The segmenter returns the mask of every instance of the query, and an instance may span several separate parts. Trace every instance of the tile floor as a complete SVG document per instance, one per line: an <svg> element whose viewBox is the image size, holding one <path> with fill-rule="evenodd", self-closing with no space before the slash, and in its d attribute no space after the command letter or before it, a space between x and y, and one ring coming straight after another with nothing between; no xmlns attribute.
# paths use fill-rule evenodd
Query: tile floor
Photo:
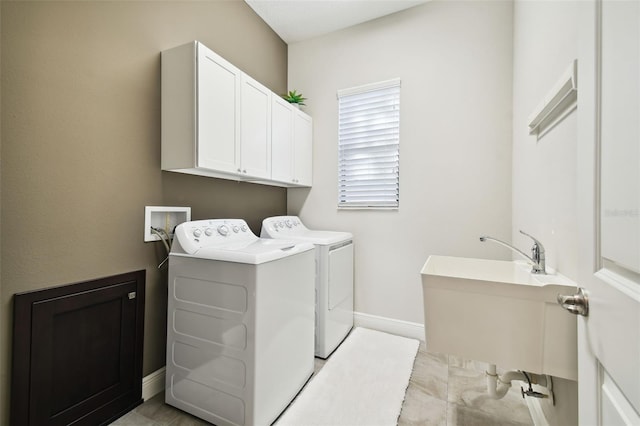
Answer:
<svg viewBox="0 0 640 426"><path fill-rule="evenodd" d="M487 396L484 372L487 366L480 362L464 360L457 357L426 352L422 343L418 352L398 422L399 426L419 425L424 426L512 426L533 425L527 406L521 396L519 387L514 386L502 400L492 400ZM164 403L164 392L150 399L112 424L112 426L184 426L207 425L210 424ZM325 361L316 358L315 368L316 372L321 369Z"/></svg>

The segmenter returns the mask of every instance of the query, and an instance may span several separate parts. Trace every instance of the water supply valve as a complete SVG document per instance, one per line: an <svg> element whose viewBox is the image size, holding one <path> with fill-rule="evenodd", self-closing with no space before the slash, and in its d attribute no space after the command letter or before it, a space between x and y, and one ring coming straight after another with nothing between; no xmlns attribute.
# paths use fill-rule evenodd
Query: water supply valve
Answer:
<svg viewBox="0 0 640 426"><path fill-rule="evenodd" d="M527 396L530 397L542 399L547 398L551 398L553 404L556 405L552 395L551 380L550 376L545 376L545 381L546 386L549 391L549 395L540 392L534 391L532 387L532 383L538 383L540 376L533 374L530 378L530 373L523 371L522 372L527 381L528 385L528 389L526 390L521 386L521 392L523 399Z"/></svg>
<svg viewBox="0 0 640 426"><path fill-rule="evenodd" d="M548 398L548 395L535 391L530 387L529 388L529 389L525 391L523 387L521 387L521 391L523 399L527 396L541 399L544 398Z"/></svg>

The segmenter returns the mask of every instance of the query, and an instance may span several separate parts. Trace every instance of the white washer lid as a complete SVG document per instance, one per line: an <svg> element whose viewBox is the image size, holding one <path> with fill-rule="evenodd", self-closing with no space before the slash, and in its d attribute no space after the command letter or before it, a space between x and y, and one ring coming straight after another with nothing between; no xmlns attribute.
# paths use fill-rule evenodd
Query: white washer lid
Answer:
<svg viewBox="0 0 640 426"><path fill-rule="evenodd" d="M275 233L274 232L271 238L278 239L284 239L296 241L305 241L319 245L330 245L350 240L352 239L352 234L346 232L302 230L298 232L285 233L287 235Z"/></svg>
<svg viewBox="0 0 640 426"><path fill-rule="evenodd" d="M352 234L347 232L316 230L311 230L305 227L297 216L278 216L264 219L262 224L261 237L265 238L282 239L298 241L307 241L319 245L330 245L346 241L353 239Z"/></svg>

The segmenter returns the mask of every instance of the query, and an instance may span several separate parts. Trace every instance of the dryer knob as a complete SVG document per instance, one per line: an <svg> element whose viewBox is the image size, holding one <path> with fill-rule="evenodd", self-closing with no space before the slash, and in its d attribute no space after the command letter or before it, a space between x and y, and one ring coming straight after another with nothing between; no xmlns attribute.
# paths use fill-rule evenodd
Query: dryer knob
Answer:
<svg viewBox="0 0 640 426"><path fill-rule="evenodd" d="M199 229L195 229L193 232L193 236L197 238L198 238L202 235L202 231Z"/></svg>
<svg viewBox="0 0 640 426"><path fill-rule="evenodd" d="M288 228L291 228L292 227L292 223L290 219L287 219L285 223Z"/></svg>
<svg viewBox="0 0 640 426"><path fill-rule="evenodd" d="M232 228L232 229L234 233L238 233L240 229L237 225L234 225Z"/></svg>
<svg viewBox="0 0 640 426"><path fill-rule="evenodd" d="M206 236L211 236L213 234L213 230L211 228L207 228L205 231Z"/></svg>
<svg viewBox="0 0 640 426"><path fill-rule="evenodd" d="M229 228L225 225L220 225L217 229L218 233L223 236L227 236L229 232Z"/></svg>
<svg viewBox="0 0 640 426"><path fill-rule="evenodd" d="M244 223L242 226L241 224L241 230L242 232L246 232L248 228L247 227Z"/></svg>

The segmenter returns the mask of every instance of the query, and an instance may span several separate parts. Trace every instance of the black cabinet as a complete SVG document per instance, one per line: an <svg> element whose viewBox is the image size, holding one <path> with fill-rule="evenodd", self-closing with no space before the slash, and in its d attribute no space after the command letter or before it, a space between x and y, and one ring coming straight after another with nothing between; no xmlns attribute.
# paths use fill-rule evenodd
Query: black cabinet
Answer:
<svg viewBox="0 0 640 426"><path fill-rule="evenodd" d="M106 424L141 403L145 270L95 280L14 295L14 325L11 412L11 425L89 425Z"/></svg>

